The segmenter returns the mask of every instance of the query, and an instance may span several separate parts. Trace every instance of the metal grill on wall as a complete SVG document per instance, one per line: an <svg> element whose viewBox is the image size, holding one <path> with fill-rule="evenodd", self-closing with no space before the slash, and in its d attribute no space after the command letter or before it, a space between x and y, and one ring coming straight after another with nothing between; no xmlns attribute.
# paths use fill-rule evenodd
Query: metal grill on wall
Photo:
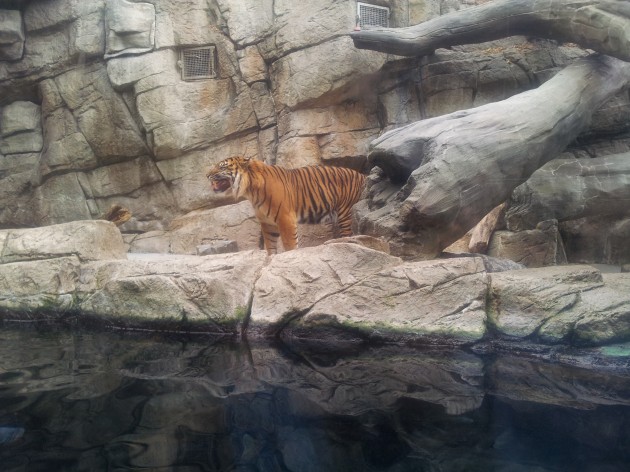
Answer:
<svg viewBox="0 0 630 472"><path fill-rule="evenodd" d="M189 48L181 51L180 62L182 80L194 80L212 78L217 76L215 46L205 46L203 47Z"/></svg>
<svg viewBox="0 0 630 472"><path fill-rule="evenodd" d="M359 27L371 26L389 27L389 15L390 11L389 8L360 2L357 2L357 13L359 20Z"/></svg>

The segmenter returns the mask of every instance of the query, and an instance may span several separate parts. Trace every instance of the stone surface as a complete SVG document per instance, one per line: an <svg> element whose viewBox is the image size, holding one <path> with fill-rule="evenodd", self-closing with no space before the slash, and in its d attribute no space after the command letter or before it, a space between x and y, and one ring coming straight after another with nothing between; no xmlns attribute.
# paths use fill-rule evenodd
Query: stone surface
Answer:
<svg viewBox="0 0 630 472"><path fill-rule="evenodd" d="M197 246L197 255L202 256L218 254L236 252L238 251L238 246L236 241L228 240L222 240L218 241L214 241L208 244Z"/></svg>
<svg viewBox="0 0 630 472"><path fill-rule="evenodd" d="M106 12L106 24L107 28L105 57L115 57L122 54L137 54L147 52L153 49L155 41L155 8L153 4L142 2L130 2L126 0L108 0Z"/></svg>
<svg viewBox="0 0 630 472"><path fill-rule="evenodd" d="M363 237L292 251L269 257L260 249L207 256L125 253L126 246L115 224L104 221L82 221L40 228L0 231L0 314L15 319L63 319L68 316L96 321L105 325L229 334L244 333L251 337L280 337L291 343L313 342L329 345L370 341L406 343L421 345L470 345L482 350L495 343L504 348L526 342L542 353L547 346L574 347L611 346L630 341L630 275L622 272L604 273L592 266L562 266L514 270L518 265L484 256L468 255L412 263L362 245ZM157 241L165 235L155 232Z"/></svg>
<svg viewBox="0 0 630 472"><path fill-rule="evenodd" d="M221 333L239 332L246 320L254 281L266 256L263 251L246 251L237 254L219 255L210 258L189 256L130 255L129 260L92 263L83 268L80 289L83 295L77 307L82 313L94 315L110 321L159 325Z"/></svg>
<svg viewBox="0 0 630 472"><path fill-rule="evenodd" d="M21 12L18 10L0 9L0 61L14 61L22 58L24 46L25 38Z"/></svg>
<svg viewBox="0 0 630 472"><path fill-rule="evenodd" d="M5 263L57 258L67 256L75 256L81 261L87 261L109 259L126 259L126 253L121 235L114 224L106 221L81 221L30 229L0 230L0 246L2 251L0 255L0 263Z"/></svg>
<svg viewBox="0 0 630 472"><path fill-rule="evenodd" d="M594 57L581 60L563 70L536 90L519 94L503 101L422 121L387 132L372 143L370 162L382 168L393 182L406 185L386 205L362 216L358 227L361 232L374 231L390 240L416 239L416 250L431 258L458 239L474 226L492 209L506 200L514 188L529 178L535 170L565 148L587 124L594 107L598 107L625 85L630 65L614 59L600 63L601 58ZM606 92L599 86L587 92L584 87L595 84L595 77L592 73L609 67L611 72L599 76L600 85L610 87ZM515 133L523 142L518 146L512 145ZM595 102L588 107L584 100L587 96ZM532 121L533 114L542 118ZM496 121L496 116L502 116L500 123ZM486 142L480 136L486 136L490 139ZM503 176L497 179L497 171ZM471 159L471 150L476 157ZM559 99L561 103L551 104Z"/></svg>
<svg viewBox="0 0 630 472"><path fill-rule="evenodd" d="M536 171L527 182L515 189L511 196L506 213L506 222L509 229L516 231L533 228L540 221L554 219L560 222L588 217L615 217L630 216L630 209L626 202L630 200L630 153L599 157L592 159L555 159Z"/></svg>
<svg viewBox="0 0 630 472"><path fill-rule="evenodd" d="M554 220L539 223L535 229L517 232L499 231L494 232L490 241L487 252L489 256L515 261L531 268L545 266L566 264L567 260L561 236L558 229L558 223Z"/></svg>
<svg viewBox="0 0 630 472"><path fill-rule="evenodd" d="M19 101L2 108L0 115L0 153L7 155L10 154L17 154L34 152L38 152L42 150L43 141L41 119L41 108L34 103L26 101Z"/></svg>
<svg viewBox="0 0 630 472"><path fill-rule="evenodd" d="M127 1L34 0L17 7L23 16L25 53L18 58L0 61L0 106L5 112L4 122L18 122L30 114L17 111L24 102L41 108L40 125L2 136L0 156L23 156L41 153L38 163L0 166L1 187L0 222L1 227L34 226L96 217L113 204L124 204L134 216L121 229L156 249L171 247L169 238L157 242L155 231L165 231L174 218L233 203L213 195L203 174L209 165L231 155L245 155L292 167L323 163L365 170L370 142L382 133L416 121L500 100L536 86L587 53L575 45L515 37L478 45L457 46L420 59L403 59L354 48L346 35L355 26L356 4L326 0L298 6L292 2L265 1L250 5L232 0ZM622 147L630 108L626 94L619 94L594 115L593 125L573 153L598 155ZM482 2L403 0L389 3L391 26L404 27ZM184 82L178 64L183 47L213 46L216 56L216 78ZM417 258L419 250L416 240L391 241L394 253ZM304 227L303 246L328 239L320 228ZM385 235L375 227L364 228L374 236ZM145 239L138 232L153 232ZM228 233L215 237L234 239ZM186 253L194 249L186 243Z"/></svg>
<svg viewBox="0 0 630 472"><path fill-rule="evenodd" d="M595 216L568 221L560 224L560 229L566 250L569 262L578 263L597 263L618 265L630 263L630 246L628 242L630 238L630 218L612 219L608 217L599 217Z"/></svg>
<svg viewBox="0 0 630 472"><path fill-rule="evenodd" d="M317 301L307 312L293 323L304 332L323 325L338 325L370 337L396 338L396 333L403 339L435 336L443 340L453 340L457 342L471 342L481 339L485 333L485 304L488 282L483 263L477 258L462 258L406 263L363 278L345 289Z"/></svg>
<svg viewBox="0 0 630 472"><path fill-rule="evenodd" d="M630 306L627 301L630 285L630 280L626 274L603 274L591 266L559 266L551 268L509 271L492 275L488 318L491 328L502 335L521 338L530 337L544 343L566 342L577 345L595 345L614 342L627 337Z"/></svg>

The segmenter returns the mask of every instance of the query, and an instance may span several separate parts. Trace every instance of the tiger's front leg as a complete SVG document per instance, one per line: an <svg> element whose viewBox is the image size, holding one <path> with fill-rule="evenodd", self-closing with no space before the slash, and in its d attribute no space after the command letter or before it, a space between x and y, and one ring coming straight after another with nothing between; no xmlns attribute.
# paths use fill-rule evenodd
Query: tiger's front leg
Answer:
<svg viewBox="0 0 630 472"><path fill-rule="evenodd" d="M268 254L277 254L277 242L280 235L279 230L277 225L268 223L261 223L261 228L263 236L264 242L264 246Z"/></svg>

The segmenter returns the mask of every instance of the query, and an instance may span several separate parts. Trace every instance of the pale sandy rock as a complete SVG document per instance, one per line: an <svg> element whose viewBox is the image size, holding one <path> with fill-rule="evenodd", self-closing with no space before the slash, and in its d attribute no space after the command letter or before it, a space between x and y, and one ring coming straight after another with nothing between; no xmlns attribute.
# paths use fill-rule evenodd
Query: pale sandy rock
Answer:
<svg viewBox="0 0 630 472"><path fill-rule="evenodd" d="M333 133L324 135L318 138L318 143L321 154L321 158L324 163L341 164L344 162L360 162L359 169L362 169L367 162L366 156L368 155L370 142L379 136L381 129L375 128L361 131L353 131L345 133Z"/></svg>
<svg viewBox="0 0 630 472"><path fill-rule="evenodd" d="M106 24L107 28L105 57L115 57L122 54L139 54L152 50L155 44L155 8L153 4L144 2L130 2L126 0L108 0L106 11Z"/></svg>
<svg viewBox="0 0 630 472"><path fill-rule="evenodd" d="M46 138L39 163L38 176L39 182L51 173L71 170L94 169L98 164L96 157L91 147L80 130L73 114L66 106L53 79L47 79L40 84L40 91L42 98L42 111L43 131Z"/></svg>
<svg viewBox="0 0 630 472"><path fill-rule="evenodd" d="M239 332L245 321L252 294L252 287L266 257L264 251L246 251L237 254L217 255L212 257L184 256L130 255L130 260L92 263L83 267L80 290L85 294L79 306L82 312L113 320L145 321L166 325L183 326L217 332Z"/></svg>
<svg viewBox="0 0 630 472"><path fill-rule="evenodd" d="M30 2L24 13L24 22L29 37L41 35L46 36L47 31L65 29L64 34L68 37L66 56L62 59L66 61L76 59L82 56L95 57L102 56L105 49L105 0L86 1L78 0L55 0L42 2Z"/></svg>
<svg viewBox="0 0 630 472"><path fill-rule="evenodd" d="M267 128L276 124L277 120L274 102L270 92L265 82L256 82L250 86L250 93L255 114L258 121L258 125L262 128Z"/></svg>
<svg viewBox="0 0 630 472"><path fill-rule="evenodd" d="M75 309L77 305L77 287L81 271L81 260L75 255L69 255L65 257L58 257L46 260L0 263L0 311L8 310L9 311L29 314L44 311L63 311ZM4 238L0 233L0 242Z"/></svg>
<svg viewBox="0 0 630 472"><path fill-rule="evenodd" d="M275 164L277 152L278 142L277 127L274 126L260 131L258 134L258 158L268 164Z"/></svg>
<svg viewBox="0 0 630 472"><path fill-rule="evenodd" d="M535 229L516 232L506 231L495 231L491 237L488 245L487 254L493 257L512 260L531 268L562 264L566 264L567 260L561 236L558 229L558 223L554 220L539 223Z"/></svg>
<svg viewBox="0 0 630 472"><path fill-rule="evenodd" d="M120 161L121 157L133 158L147 153L147 147L141 131L138 127L122 97L113 91L105 69L100 64L70 71L55 78L55 83L61 97L76 119L77 125L100 162L104 164L111 160Z"/></svg>
<svg viewBox="0 0 630 472"><path fill-rule="evenodd" d="M238 58L240 71L244 81L248 84L252 84L252 83L266 80L268 77L267 70L267 66L257 47L258 46L250 46L238 51Z"/></svg>
<svg viewBox="0 0 630 472"><path fill-rule="evenodd" d="M385 240L366 235L353 235L353 236L337 238L328 240L323 244L332 244L343 243L358 244L367 248L386 253L386 254L390 254L390 249L389 245Z"/></svg>
<svg viewBox="0 0 630 472"><path fill-rule="evenodd" d="M555 343L566 342L581 345L611 344L617 341L625 341L630 335L630 301L627 297L630 293L630 274L604 273L602 277L604 285L593 290L585 290L580 295L579 303L565 311L551 318L541 326L538 335L543 342Z"/></svg>
<svg viewBox="0 0 630 472"><path fill-rule="evenodd" d="M208 210L194 211L172 221L168 234L171 241L171 252L183 254L195 254L197 246L216 240L235 240L240 250L258 249L260 238L260 226L255 216L251 205L247 200L239 203Z"/></svg>
<svg viewBox="0 0 630 472"><path fill-rule="evenodd" d="M133 253L153 253L166 254L170 253L170 240L165 230L157 230L155 231L150 231L140 234L123 234L123 238L128 246L128 252Z"/></svg>
<svg viewBox="0 0 630 472"><path fill-rule="evenodd" d="M380 252L368 249L355 244L331 244L318 247L301 249L279 254L273 257L270 264L265 267L256 283L250 325L256 329L265 328L270 325L278 332L294 318L296 314L304 314L317 302L324 298L349 287L387 267L392 267L401 263L399 259Z"/></svg>
<svg viewBox="0 0 630 472"><path fill-rule="evenodd" d="M385 55L369 51L353 49L350 38L343 37L297 51L280 59L272 64L272 73L275 77L273 92L276 107L287 107L291 109L311 103L317 99L320 105L329 101L336 103L352 97L357 97L370 90L369 80L384 64L386 60Z"/></svg>
<svg viewBox="0 0 630 472"><path fill-rule="evenodd" d="M142 156L130 161L124 162L107 166L103 166L91 171L84 173L90 186L85 189L88 197L95 198L101 198L114 195L128 194L142 187L162 181L161 176L154 162L148 156Z"/></svg>
<svg viewBox="0 0 630 472"><path fill-rule="evenodd" d="M152 150L158 159L167 159L177 157L182 152L204 147L213 142L224 140L227 136L246 133L258 127L252 101L249 91L246 87L236 87L231 79L205 81L188 82L147 91L138 97L137 104L145 129L152 134Z"/></svg>
<svg viewBox="0 0 630 472"><path fill-rule="evenodd" d="M0 61L12 61L21 59L23 54L25 38L21 12L17 10L0 9Z"/></svg>
<svg viewBox="0 0 630 472"><path fill-rule="evenodd" d="M118 90L134 87L135 93L139 94L157 86L174 85L180 83L181 75L174 66L177 62L178 56L174 49L163 49L135 56L125 56L111 59L107 61L107 74L114 88Z"/></svg>
<svg viewBox="0 0 630 472"><path fill-rule="evenodd" d="M334 133L342 133L357 130L363 130L371 128L377 128L379 124L376 108L376 101L370 102L355 101L338 104L327 107L318 107L294 110L290 113L286 112L281 114L278 121L278 135L284 139L300 136L320 135Z"/></svg>
<svg viewBox="0 0 630 472"><path fill-rule="evenodd" d="M161 49L176 46L205 45L217 43L219 36L225 36L223 30L226 24L215 1L199 0L152 0L156 10L156 30L155 37L156 49Z"/></svg>
<svg viewBox="0 0 630 472"><path fill-rule="evenodd" d="M407 263L383 270L359 280L355 284L319 300L296 322L303 327L327 325L339 325L357 330L369 336L395 337L395 332L404 337L425 336L439 336L444 338L470 342L481 339L486 332L486 295L488 288L488 279L483 262L479 258L465 258Z"/></svg>
<svg viewBox="0 0 630 472"><path fill-rule="evenodd" d="M106 221L78 221L56 225L25 229L0 230L0 237L4 239L0 260L2 264L15 262L57 258L68 256L76 256L81 261L87 261L109 259L124 259L126 255L121 234L114 224Z"/></svg>
<svg viewBox="0 0 630 472"><path fill-rule="evenodd" d="M32 102L26 101L17 101L1 108L0 116L0 153L5 154L17 154L35 152L41 151L43 144L43 140L41 120L41 107Z"/></svg>
<svg viewBox="0 0 630 472"><path fill-rule="evenodd" d="M600 290L607 285L600 271L590 266L576 265L500 272L491 276L491 289L488 310L488 320L492 328L502 335L521 338L534 335L548 341L552 338L564 338L571 333L571 323L562 323L569 313L574 318L576 313L583 314L589 312L583 300L587 293Z"/></svg>
<svg viewBox="0 0 630 472"><path fill-rule="evenodd" d="M278 144L276 156L276 165L287 168L294 168L306 166L318 165L322 163L321 156L321 152L317 138L313 136L308 137L298 137L281 140Z"/></svg>
<svg viewBox="0 0 630 472"><path fill-rule="evenodd" d="M273 35L270 35L258 46L266 60L275 60L292 52L304 49L315 44L320 44L337 37L344 36L355 27L356 20L356 5L352 2L343 2L332 0L318 0L310 2L302 2L297 9L296 4L290 0L277 0L273 1L274 24ZM327 62L325 67L331 67L331 63ZM318 60L315 56L311 56L314 61Z"/></svg>
<svg viewBox="0 0 630 472"><path fill-rule="evenodd" d="M86 195L80 181L80 174L74 173L63 174L51 176L34 190L33 209L34 213L33 218L37 225L49 225L79 220L87 220L93 218L86 201Z"/></svg>
<svg viewBox="0 0 630 472"><path fill-rule="evenodd" d="M244 46L257 41L269 34L272 30L274 19L274 4L274 0L261 0L254 2L245 2L238 0L218 0L221 12L226 19L230 37L239 45Z"/></svg>

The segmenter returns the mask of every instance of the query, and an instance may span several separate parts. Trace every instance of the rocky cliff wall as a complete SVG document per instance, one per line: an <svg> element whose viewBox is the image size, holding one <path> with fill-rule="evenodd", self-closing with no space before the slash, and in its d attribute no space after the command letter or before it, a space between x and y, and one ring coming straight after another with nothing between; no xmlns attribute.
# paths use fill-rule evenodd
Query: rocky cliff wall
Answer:
<svg viewBox="0 0 630 472"><path fill-rule="evenodd" d="M354 48L347 34L356 26L357 3L353 0L315 0L310 2L219 0L93 0L15 0L3 3L0 12L0 228L30 227L97 218L116 202L130 209L133 217L121 227L131 250L194 253L198 245L222 239L237 239L240 250L258 247L259 237L249 207L213 196L203 174L212 163L238 153L291 167L315 163L342 164L365 170L369 143L383 132L415 121L500 100L539 85L586 52L576 46L521 37L437 51L433 56L409 59ZM597 112L590 130L568 149L568 157L594 157L630 151L630 101L625 91ZM402 27L484 1L464 0L374 0L376 6L389 7L389 26ZM325 230L304 230L302 240L308 246L328 237ZM568 223L564 224L572 242L590 240ZM611 219L586 224L590 233L611 225ZM594 250L580 250L592 259Z"/></svg>

